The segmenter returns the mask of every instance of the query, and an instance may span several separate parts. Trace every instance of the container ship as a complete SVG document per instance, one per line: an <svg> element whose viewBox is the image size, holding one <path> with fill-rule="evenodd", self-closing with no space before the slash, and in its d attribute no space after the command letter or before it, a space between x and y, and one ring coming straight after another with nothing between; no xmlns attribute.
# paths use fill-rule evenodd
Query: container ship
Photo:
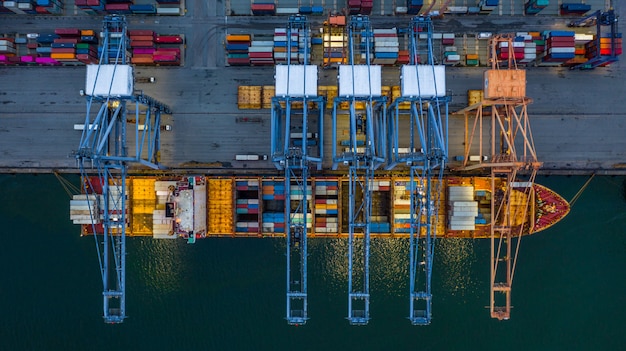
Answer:
<svg viewBox="0 0 626 351"><path fill-rule="evenodd" d="M189 242L208 237L279 237L285 235L285 181L279 177L223 177L201 176L161 177L155 176L135 176L127 178L125 211L126 215L126 235L131 236L150 236L160 239L184 238ZM490 238L492 202L500 200L508 186L511 190L511 217L513 227L522 226L523 235L530 235L550 227L566 216L570 209L569 203L555 192L539 184L520 182L509 184L503 179L496 179L496 195L491 192L491 178L446 176L442 180L441 192L431 198L439 202L437 218L437 236L448 238ZM348 179L340 177L315 177L308 180L307 195L309 214L306 218L309 238L335 238L348 236ZM372 237L408 237L410 230L410 180L407 176L376 177L373 184L372 213L370 230ZM70 219L81 226L82 235L103 234L102 186L98 177L85 178L87 194L75 195L70 206ZM290 190L291 200L302 200L305 195L294 185Z"/></svg>

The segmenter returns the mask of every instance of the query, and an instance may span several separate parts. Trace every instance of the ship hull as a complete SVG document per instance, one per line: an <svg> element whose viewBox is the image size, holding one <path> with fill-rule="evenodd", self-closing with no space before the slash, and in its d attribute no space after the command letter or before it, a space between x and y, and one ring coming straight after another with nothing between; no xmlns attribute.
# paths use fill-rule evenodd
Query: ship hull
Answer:
<svg viewBox="0 0 626 351"><path fill-rule="evenodd" d="M126 231L127 236L150 236L163 239L180 237L198 239L209 237L283 237L285 232L285 179L273 177L216 177L206 176L184 177L166 177L134 176L128 178L127 190ZM491 221L492 201L498 201L498 195L491 194L491 179L484 177L445 177L435 193L430 197L439 205L438 213L433 218L434 235L443 238L489 238L491 234ZM307 216L308 237L313 238L339 238L348 236L347 203L348 179L339 177L316 177L310 179L307 195L310 212ZM373 185L371 229L371 237L409 237L411 227L409 177L377 177ZM569 204L555 192L541 185L524 183L521 187L517 183L512 186L512 228L523 235L535 234L555 224L569 213ZM196 189L193 198L198 200L188 209L177 208L178 204L186 203L173 196L184 194L190 183L203 185ZM180 227L181 219L177 217L175 209L188 215L183 219L191 223L189 228L203 228L181 232ZM92 226L82 224L82 234L100 233L101 225ZM102 187L98 186L96 178L90 178L93 188L89 191L98 195ZM495 189L502 189L507 186L504 179L495 179ZM291 199L302 199L305 195L291 190ZM183 184L181 189L175 188L175 184ZM423 229L420 235L427 233Z"/></svg>

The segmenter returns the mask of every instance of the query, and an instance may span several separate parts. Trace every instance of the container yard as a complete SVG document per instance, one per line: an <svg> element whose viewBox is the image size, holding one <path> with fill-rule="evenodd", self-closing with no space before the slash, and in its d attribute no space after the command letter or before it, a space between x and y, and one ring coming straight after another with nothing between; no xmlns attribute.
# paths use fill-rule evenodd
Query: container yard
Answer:
<svg viewBox="0 0 626 351"><path fill-rule="evenodd" d="M348 241L348 320L351 325L367 325L370 319L369 262L371 238L403 238L410 243L410 321L414 326L431 324L434 244L437 239L488 239L491 245L490 317L507 321L511 314L512 279L521 238L552 227L571 211L565 198L533 181L543 165L541 148L536 148L529 116L533 98L527 88L527 68L599 70L617 67L621 53L621 38L614 9L595 4L553 3L539 0L521 4L482 0L470 7L464 2L407 1L405 5L350 0L336 8L291 1L239 3L231 0L202 23L211 25L209 32L192 32L167 15L187 16L196 5L172 1L146 2L78 1L68 7L56 1L3 2L0 16L23 16L79 14L103 24L1 32L0 61L9 70L38 65L87 70L87 78L81 94L87 101L87 116L70 156L82 176L81 191L70 200L70 219L81 228L81 235L106 237L96 243L102 266L105 323L124 322L126 237L183 238L188 244L217 237L279 238L286 242L286 321L292 326L307 322L307 239L312 238L340 238ZM213 126L207 118L206 130L232 136L225 147L208 137L192 138L193 124L164 124L181 121L179 114L220 117ZM532 16L532 25L512 28L499 25L468 31L463 19ZM167 75L186 69L188 61L194 78L186 83L211 78L222 101L207 91L184 89L185 80ZM464 70L480 77L477 86L464 86L454 97L450 75L463 75ZM173 135L206 146L201 159L191 158L183 143L167 140ZM161 160L169 157L186 166L168 170ZM559 19L559 29L544 24L540 15ZM189 107L176 98L193 94L194 107ZM164 92L152 97L149 83L157 89L169 80ZM211 70L198 70L198 60L212 63ZM188 112L207 102L206 112ZM150 71L150 78L139 78L139 70ZM205 158L215 151L217 162ZM233 120L237 128L223 128Z"/></svg>

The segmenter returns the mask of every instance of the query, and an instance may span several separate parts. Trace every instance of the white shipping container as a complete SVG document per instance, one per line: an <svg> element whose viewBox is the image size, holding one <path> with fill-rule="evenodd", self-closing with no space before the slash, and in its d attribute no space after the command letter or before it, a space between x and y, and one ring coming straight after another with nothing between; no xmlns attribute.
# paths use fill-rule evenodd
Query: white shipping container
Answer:
<svg viewBox="0 0 626 351"><path fill-rule="evenodd" d="M552 47L547 51L550 53L575 53L575 47Z"/></svg>
<svg viewBox="0 0 626 351"><path fill-rule="evenodd" d="M406 14L408 11L408 9L409 8L400 6L395 8L395 13L398 14Z"/></svg>
<svg viewBox="0 0 626 351"><path fill-rule="evenodd" d="M180 7L158 7L156 10L157 14L162 15L180 15Z"/></svg>
<svg viewBox="0 0 626 351"><path fill-rule="evenodd" d="M467 13L468 9L468 7L466 6L448 6L446 11L452 14L462 14Z"/></svg>
<svg viewBox="0 0 626 351"><path fill-rule="evenodd" d="M299 12L298 8L284 7L286 8L276 8L276 14L279 15L296 14L300 13Z"/></svg>

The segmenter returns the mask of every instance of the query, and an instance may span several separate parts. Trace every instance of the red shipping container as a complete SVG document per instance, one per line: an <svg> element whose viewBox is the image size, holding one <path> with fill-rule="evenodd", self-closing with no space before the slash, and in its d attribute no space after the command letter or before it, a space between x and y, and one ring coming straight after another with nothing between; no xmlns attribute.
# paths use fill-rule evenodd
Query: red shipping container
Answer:
<svg viewBox="0 0 626 351"><path fill-rule="evenodd" d="M162 43L175 44L182 43L182 39L183 38L178 35L160 35L156 37L155 41L158 43Z"/></svg>
<svg viewBox="0 0 626 351"><path fill-rule="evenodd" d="M41 6L37 6L36 5L35 10L38 14L48 14L50 13L47 8Z"/></svg>
<svg viewBox="0 0 626 351"><path fill-rule="evenodd" d="M78 39L76 38L56 38L58 39L54 39L54 43L69 43L74 44L78 43Z"/></svg>
<svg viewBox="0 0 626 351"><path fill-rule="evenodd" d="M105 5L105 10L108 11L129 11L129 8L130 4L126 3L110 3Z"/></svg>
<svg viewBox="0 0 626 351"><path fill-rule="evenodd" d="M56 29L55 30L55 34L62 36L80 36L80 30L75 28L58 28Z"/></svg>
<svg viewBox="0 0 626 351"><path fill-rule="evenodd" d="M136 41L154 41L154 37L153 36L137 35L131 35L130 38L131 41L135 40Z"/></svg>
<svg viewBox="0 0 626 351"><path fill-rule="evenodd" d="M75 53L75 49L73 48L51 48L51 53Z"/></svg>
<svg viewBox="0 0 626 351"><path fill-rule="evenodd" d="M154 32L151 30L129 30L129 35L132 36L149 36L154 37Z"/></svg>
<svg viewBox="0 0 626 351"><path fill-rule="evenodd" d="M90 6L99 6L101 5L101 1L99 0L87 0L87 5Z"/></svg>
<svg viewBox="0 0 626 351"><path fill-rule="evenodd" d="M135 41L131 40L130 45L132 47L154 47L154 43L151 41Z"/></svg>

